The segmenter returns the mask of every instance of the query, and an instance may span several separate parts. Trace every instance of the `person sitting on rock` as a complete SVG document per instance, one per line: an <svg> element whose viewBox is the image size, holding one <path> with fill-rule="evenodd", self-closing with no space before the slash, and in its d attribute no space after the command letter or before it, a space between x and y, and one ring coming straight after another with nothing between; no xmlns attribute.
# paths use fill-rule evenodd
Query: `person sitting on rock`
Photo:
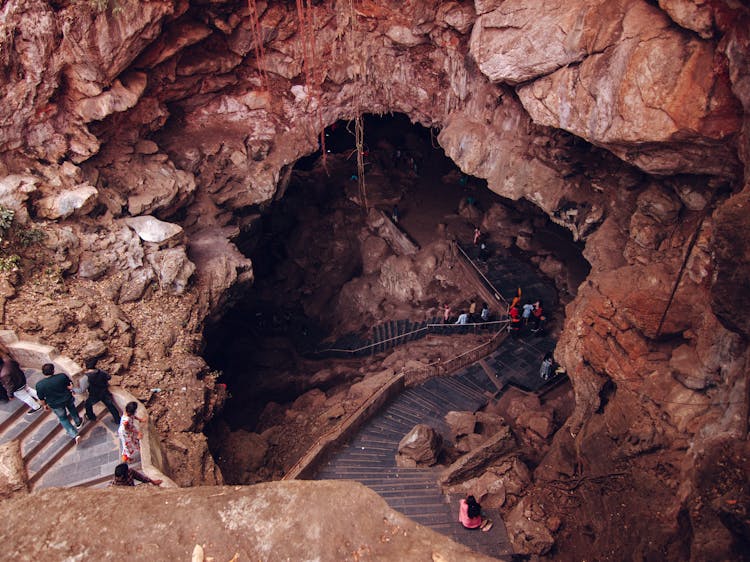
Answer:
<svg viewBox="0 0 750 562"><path fill-rule="evenodd" d="M483 531L489 531L493 524L491 520L483 517L481 514L481 507L472 494L465 499L460 499L459 517L459 521L466 529L474 529L479 528Z"/></svg>
<svg viewBox="0 0 750 562"><path fill-rule="evenodd" d="M453 324L458 325L465 325L469 323L469 317L468 313L464 312L459 315L457 321Z"/></svg>
<svg viewBox="0 0 750 562"><path fill-rule="evenodd" d="M162 483L162 480L156 479L152 479L129 467L127 463L122 463L115 466L114 477L110 484L112 486L135 486L135 480L153 485L158 486Z"/></svg>

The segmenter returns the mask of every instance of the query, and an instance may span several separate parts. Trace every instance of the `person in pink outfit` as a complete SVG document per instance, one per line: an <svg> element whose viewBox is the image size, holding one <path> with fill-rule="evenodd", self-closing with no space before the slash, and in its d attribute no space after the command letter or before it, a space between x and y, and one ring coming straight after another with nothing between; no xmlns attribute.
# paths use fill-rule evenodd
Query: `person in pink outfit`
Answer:
<svg viewBox="0 0 750 562"><path fill-rule="evenodd" d="M492 521L486 518L481 515L481 507L472 494L465 499L460 499L459 521L466 529L474 529L479 528L483 531L489 531L492 526Z"/></svg>

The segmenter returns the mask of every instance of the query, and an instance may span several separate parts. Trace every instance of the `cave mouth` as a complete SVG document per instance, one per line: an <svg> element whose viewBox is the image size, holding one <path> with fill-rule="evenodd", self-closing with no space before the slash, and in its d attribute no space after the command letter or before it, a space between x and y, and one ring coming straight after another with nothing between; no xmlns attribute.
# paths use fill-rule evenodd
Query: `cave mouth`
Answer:
<svg viewBox="0 0 750 562"><path fill-rule="evenodd" d="M204 330L205 358L211 368L223 372L219 381L226 384L230 397L206 430L211 450L229 483L245 483L248 479L226 469L227 443L233 432L264 434L284 419L285 408L313 388L331 397L358 378L319 377L319 371L334 368L330 363L309 360L309 352L345 334L368 334L372 326L387 320L405 318L420 320L438 316L445 292L436 279L425 286L425 295L411 303L385 298L376 309L359 310L343 302L342 292L362 278L377 276L378 262L385 255L385 243L374 239L369 228L373 211L366 213L361 204L353 122L340 121L325 130L326 154L320 151L298 160L279 196L262 210L253 209L241 218L243 227L235 245L253 262L255 281L252 289L236 297L231 307ZM363 148L368 206L391 215L397 207L399 225L422 249L450 237L470 242L473 230L489 210L501 208L508 232L525 233L535 224L535 243L522 248L506 239L507 249L539 265L555 253L572 266L556 278L563 292L574 290L588 273L588 265L569 232L550 221L532 202L512 202L488 190L486 181L463 174L438 146L434 131L411 123L405 115L383 116L365 115ZM373 293L361 284L356 294L366 301ZM373 265L372 245L380 252ZM490 244L500 247L500 239Z"/></svg>

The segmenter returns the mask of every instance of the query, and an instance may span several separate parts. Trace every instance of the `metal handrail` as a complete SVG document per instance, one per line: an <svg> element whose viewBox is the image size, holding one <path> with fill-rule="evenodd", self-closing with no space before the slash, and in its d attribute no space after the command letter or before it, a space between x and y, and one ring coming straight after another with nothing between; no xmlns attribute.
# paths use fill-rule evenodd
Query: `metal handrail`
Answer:
<svg viewBox="0 0 750 562"><path fill-rule="evenodd" d="M458 369L467 364L476 360L471 360L471 356L481 351L486 351L488 346L497 345L501 340L503 329L494 334L490 340L445 361L439 359L418 369L402 369L401 373L383 383L372 395L336 425L317 438L313 446L287 471L282 480L298 479L304 473L320 463L321 459L329 448L334 446L339 440L346 438L345 434L347 429L362 421L364 416L368 415L369 405L383 393L387 392L392 385L408 383L410 377L416 378L421 374L427 374L431 371L435 372L440 371L445 375ZM495 321L495 323L502 323L507 321Z"/></svg>
<svg viewBox="0 0 750 562"><path fill-rule="evenodd" d="M429 323L421 328L396 336L389 338L354 349L330 348L314 352L316 355L320 354L333 352L355 354L374 348L395 340L403 339L415 334L428 331L434 328L450 328L457 329L468 327L499 325L507 325L510 320L504 320L492 321L477 323L455 324L456 323L446 324L441 324Z"/></svg>
<svg viewBox="0 0 750 562"><path fill-rule="evenodd" d="M488 286L493 292L497 299L501 301L505 304L507 309L509 305L508 301L504 298L500 292L489 280L482 272L477 266L474 262L457 242L453 240L453 243L458 249L467 261L481 277Z"/></svg>

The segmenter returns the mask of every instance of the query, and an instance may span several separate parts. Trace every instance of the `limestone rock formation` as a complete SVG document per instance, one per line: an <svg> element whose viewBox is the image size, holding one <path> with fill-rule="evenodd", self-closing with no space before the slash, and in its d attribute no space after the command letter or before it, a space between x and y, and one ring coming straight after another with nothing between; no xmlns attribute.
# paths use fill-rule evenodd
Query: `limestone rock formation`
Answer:
<svg viewBox="0 0 750 562"><path fill-rule="evenodd" d="M10 497L18 492L24 492L28 491L26 473L20 449L20 441L14 440L0 446L0 496L4 499Z"/></svg>
<svg viewBox="0 0 750 562"><path fill-rule="evenodd" d="M479 17L473 31L471 48L480 68L494 82L522 84L517 90L522 103L535 122L567 130L599 146L605 146L621 157L652 173L664 174L679 171L733 176L737 165L733 148L724 142L737 134L740 124L737 115L736 100L731 94L726 76L718 76L707 70L715 65L716 55L711 44L704 41L686 39L684 35L670 29L671 20L660 11L639 0L618 2L577 2L561 4L551 11L542 0L534 3L509 2ZM714 157L701 161L688 161L693 150ZM654 150L636 151L631 149L651 142Z"/></svg>
<svg viewBox="0 0 750 562"><path fill-rule="evenodd" d="M747 434L748 298L748 199L750 192L750 14L746 3L675 0L445 1L312 2L306 8L312 28L306 33L293 3L277 1L241 1L55 2L8 0L0 8L0 205L14 212L12 227L3 236L0 312L7 326L57 345L70 356L91 352L88 342L104 343L103 368L117 367L124 385L148 402L175 479L184 485L221 481L201 431L223 401L215 376L200 357L205 322L219 316L253 281L253 265L234 243L252 230L258 216L283 199L295 161L318 150L320 129L365 113L402 113L426 128L463 173L485 180L489 189L506 198L537 206L555 223L570 230L592 269L568 306L555 357L567 368L576 397L576 411L556 435L525 493L536 527L515 533L530 552L548 552L553 534L560 552L576 550L584 530L595 528L600 540L584 546L586 558L604 557L601 544L622 540L601 525L603 509L625 504L634 509L616 511L618 528L649 538L633 547L634 557L679 559L682 552L706 552L714 537L731 556L736 527L709 537L698 529L706 521L734 521L714 490L704 490L690 475L708 438L739 439ZM350 218L340 211L314 236L296 231L293 275L311 290L304 312L318 317L334 303L363 317L383 315L387 293L399 296L399 307L429 300L429 283L452 287L454 278L439 248L416 260L392 254L378 242L354 236L324 249L315 239L332 236ZM534 511L548 492L547 479L581 477L579 519L558 529L553 515ZM532 220L509 224L502 212L491 209L480 218L499 244L534 249ZM517 445L502 427L469 465L454 468L455 478L482 471ZM142 239L126 224L146 214L183 230L158 242ZM633 488L601 499L600 482L585 477L623 472ZM513 418L541 438L555 426L547 416ZM642 526L637 506L664 503L659 525ZM378 385L364 380L339 395L363 398ZM538 254L535 261L553 274L565 260ZM730 473L740 457L729 455L715 473ZM319 271L345 287L337 294L320 280ZM690 498L704 498L700 512L686 508ZM150 387L166 389L152 398Z"/></svg>
<svg viewBox="0 0 750 562"><path fill-rule="evenodd" d="M396 457L396 462L398 466L406 467L429 466L436 464L440 453L442 442L441 436L430 426L423 424L418 424L406 435L402 439L399 443L398 450Z"/></svg>

